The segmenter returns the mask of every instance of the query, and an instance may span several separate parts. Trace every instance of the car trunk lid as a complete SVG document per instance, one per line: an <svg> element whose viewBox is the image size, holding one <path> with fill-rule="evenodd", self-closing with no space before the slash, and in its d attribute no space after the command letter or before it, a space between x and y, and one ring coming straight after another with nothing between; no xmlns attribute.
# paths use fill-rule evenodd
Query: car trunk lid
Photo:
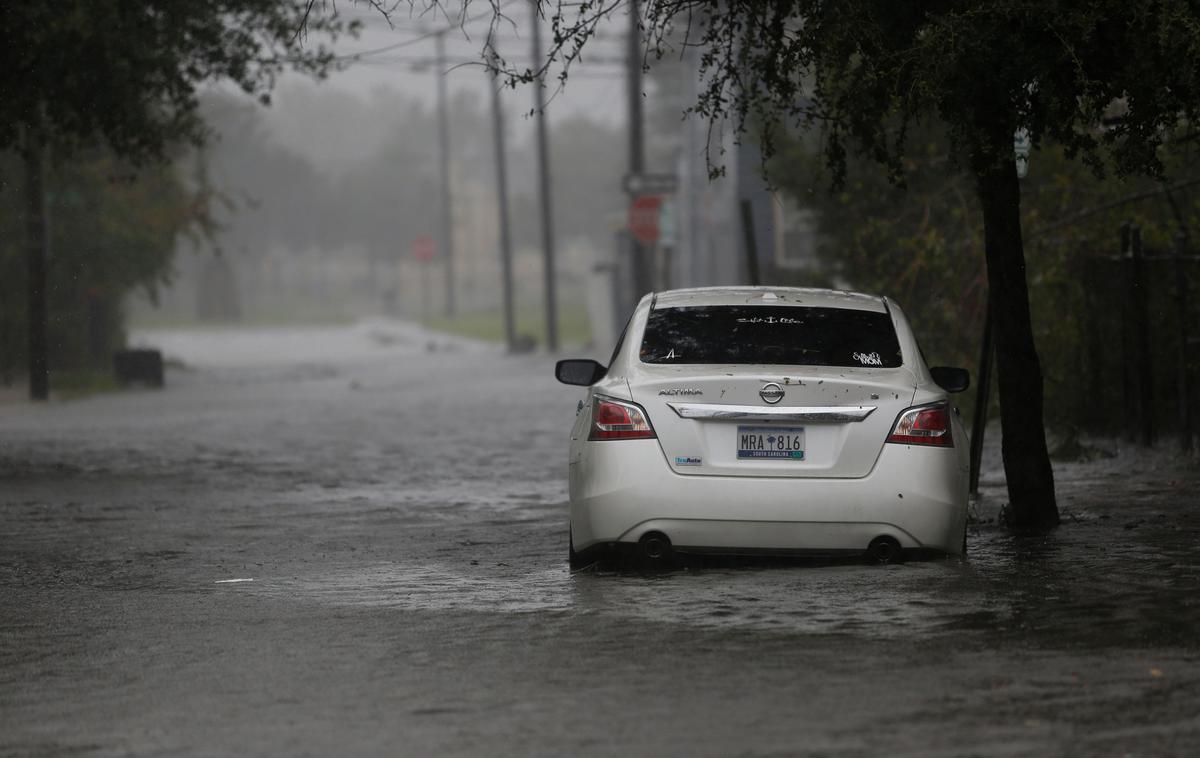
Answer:
<svg viewBox="0 0 1200 758"><path fill-rule="evenodd" d="M677 473L693 475L854 478L869 474L899 413L913 403L915 378L907 368L860 368L829 366L734 366L690 367L644 365L630 384L633 400L646 409L669 464Z"/></svg>

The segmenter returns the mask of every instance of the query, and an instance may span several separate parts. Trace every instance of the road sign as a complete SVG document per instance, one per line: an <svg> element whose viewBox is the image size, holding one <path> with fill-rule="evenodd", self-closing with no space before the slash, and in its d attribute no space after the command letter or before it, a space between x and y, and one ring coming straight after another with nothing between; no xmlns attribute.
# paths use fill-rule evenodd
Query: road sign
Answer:
<svg viewBox="0 0 1200 758"><path fill-rule="evenodd" d="M671 194L675 192L679 185L678 177L674 174L626 174L623 179L623 187L626 193L633 195L654 195Z"/></svg>
<svg viewBox="0 0 1200 758"><path fill-rule="evenodd" d="M1023 178L1027 177L1029 160L1032 145L1028 130L1021 128L1014 133L1014 155L1018 178Z"/></svg>
<svg viewBox="0 0 1200 758"><path fill-rule="evenodd" d="M662 197L655 195L643 195L635 198L630 206L628 223L630 231L637 240L647 244L655 242L659 237L660 233L659 224L659 214L662 203Z"/></svg>
<svg viewBox="0 0 1200 758"><path fill-rule="evenodd" d="M676 228L674 209L674 202L669 199L662 201L660 209L658 225L660 234L660 242L663 246L672 247L675 245Z"/></svg>
<svg viewBox="0 0 1200 758"><path fill-rule="evenodd" d="M412 244L412 255L415 260L423 262L427 262L433 260L435 256L436 246L434 239L429 236L420 236L413 239Z"/></svg>

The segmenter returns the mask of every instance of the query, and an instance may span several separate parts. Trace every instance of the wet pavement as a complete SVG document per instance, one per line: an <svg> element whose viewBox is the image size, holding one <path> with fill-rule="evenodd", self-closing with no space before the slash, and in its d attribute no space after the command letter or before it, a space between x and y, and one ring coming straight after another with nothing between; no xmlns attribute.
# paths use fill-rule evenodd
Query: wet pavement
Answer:
<svg viewBox="0 0 1200 758"><path fill-rule="evenodd" d="M879 566L854 564L712 563L662 575L567 572L565 443L580 391L553 383L551 358L505 357L492 348L425 334L404 324L381 321L325 330L168 332L138 335L189 365L168 373L168 387L35 406L0 404L0 755L433 755L683 754L696 755L1200 755L1200 471L1193 460L1105 445L1116 456L1056 466L1065 525L1048 537L1014 537L994 523L1004 496L993 445L966 559Z"/></svg>

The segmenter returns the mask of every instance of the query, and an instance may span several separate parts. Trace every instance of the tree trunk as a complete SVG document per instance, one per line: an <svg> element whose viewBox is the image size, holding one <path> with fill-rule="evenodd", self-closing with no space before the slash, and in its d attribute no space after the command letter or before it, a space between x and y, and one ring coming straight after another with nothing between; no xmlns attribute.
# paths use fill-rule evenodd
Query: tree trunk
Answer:
<svg viewBox="0 0 1200 758"><path fill-rule="evenodd" d="M29 388L31 400L40 401L48 400L49 388L46 285L47 236L43 174L44 168L42 147L35 136L27 133L24 155L25 181L27 262L28 334L29 339L28 348Z"/></svg>
<svg viewBox="0 0 1200 758"><path fill-rule="evenodd" d="M1020 219L1020 190L1014 161L1010 155L992 156L974 162L978 193L983 212L986 259L994 325L1002 435L1002 451L1010 503L1009 524L1015 528L1043 530L1056 526L1060 522L1046 441L1043 416L1043 380L1032 331Z"/></svg>

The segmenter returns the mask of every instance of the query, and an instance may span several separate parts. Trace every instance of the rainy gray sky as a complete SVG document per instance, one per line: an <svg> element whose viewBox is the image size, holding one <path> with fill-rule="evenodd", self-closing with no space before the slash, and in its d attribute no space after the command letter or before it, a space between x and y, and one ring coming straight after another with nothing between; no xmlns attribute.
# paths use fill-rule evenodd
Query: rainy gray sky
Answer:
<svg viewBox="0 0 1200 758"><path fill-rule="evenodd" d="M319 169L336 172L349 162L369 156L387 137L391 127L388 101L419 99L432 108L435 96L435 39L431 31L453 27L453 22L431 11L424 14L401 7L393 14L391 27L378 11L361 4L339 4L338 12L363 23L359 38L341 38L333 48L342 56L364 55L322 83L293 73L283 76L275 93L273 106L264 112L264 122L283 145L308 156ZM600 27L595 38L589 42L583 62L573 65L569 85L559 90L556 81L547 81L548 93L553 96L547 111L552 121L581 116L613 126L624 123L626 117L624 47L627 21L621 12ZM471 3L463 29L453 28L446 35L446 57L450 64L448 86L450 96L466 90L481 99L487 95L488 80L479 62L491 17L490 4ZM523 0L510 0L501 6L511 23L501 22L496 39L502 54L513 64L524 65L530 61L530 6ZM528 85L502 91L510 142L524 142L533 122L527 115L532 106L533 91ZM382 116L376 119L343 119L352 98L368 105ZM543 46L550 37L549 26L543 23Z"/></svg>

